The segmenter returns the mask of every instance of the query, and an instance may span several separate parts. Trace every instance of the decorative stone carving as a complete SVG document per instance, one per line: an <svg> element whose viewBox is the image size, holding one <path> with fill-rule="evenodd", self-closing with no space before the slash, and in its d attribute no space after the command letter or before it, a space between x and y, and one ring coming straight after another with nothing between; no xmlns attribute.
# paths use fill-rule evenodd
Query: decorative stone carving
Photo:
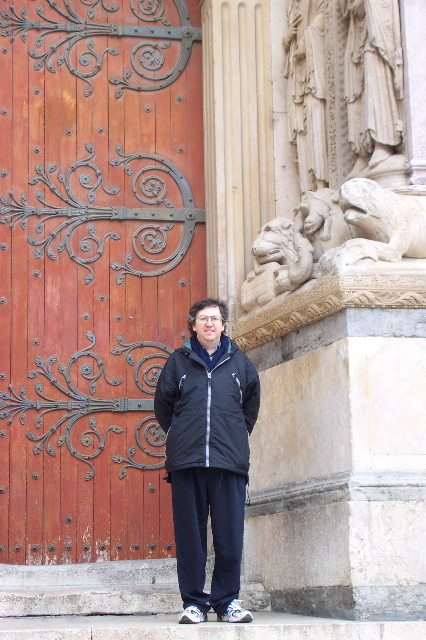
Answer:
<svg viewBox="0 0 426 640"><path fill-rule="evenodd" d="M398 263L403 257L416 258L426 258L426 197L421 195L409 195L408 189L402 194L383 188L374 181L364 178L355 178L343 184L340 190L340 203L346 221L359 229L361 238L349 240L337 249L330 249L320 258L319 265L320 275L342 272L349 265L381 260Z"/></svg>
<svg viewBox="0 0 426 640"><path fill-rule="evenodd" d="M388 159L403 142L403 127L400 115L398 102L403 99L403 77L402 54L398 0L347 0L346 11L350 21L344 62L345 96L347 104L348 126L348 139L357 160L349 177L355 177L365 170L370 170Z"/></svg>
<svg viewBox="0 0 426 640"><path fill-rule="evenodd" d="M313 248L313 259L315 264L324 252L331 248L338 247L346 241L358 235L357 229L349 225L344 218L343 212L339 205L339 191L325 188L315 192L309 191L302 197L296 217L300 225L300 230L304 236L308 238Z"/></svg>
<svg viewBox="0 0 426 640"><path fill-rule="evenodd" d="M310 243L301 233L294 229L293 222L285 218L276 218L263 226L252 247L252 251L254 258L254 270L250 273L242 286L241 301L242 307L246 312L257 306L265 304L280 294L293 291L311 277L313 261L312 256L313 250Z"/></svg>
<svg viewBox="0 0 426 640"><path fill-rule="evenodd" d="M383 262L376 263L372 270L328 276L315 280L315 286L304 287L288 296L279 296L268 304L242 316L233 328L233 339L245 351L262 345L299 328L346 308L426 308L426 281L423 261L412 259L405 259L398 264Z"/></svg>
<svg viewBox="0 0 426 640"><path fill-rule="evenodd" d="M404 258L426 258L426 191L407 186L398 192L383 188L374 181L364 178L355 178L344 183L339 192L327 188L314 192L307 192L302 198L294 224L286 218L277 218L264 225L252 248L254 259L254 269L243 284L241 299L243 311L249 312L257 306L265 305L281 294L288 295L301 287L305 289L315 284L315 278L370 268L379 261L398 263ZM422 260L424 270L426 265Z"/></svg>
<svg viewBox="0 0 426 640"><path fill-rule="evenodd" d="M287 11L288 31L283 43L285 54L284 76L288 79L288 88L289 132L290 142L296 146L301 193L325 187L328 183L328 170L326 114L325 15L325 0L290 0Z"/></svg>

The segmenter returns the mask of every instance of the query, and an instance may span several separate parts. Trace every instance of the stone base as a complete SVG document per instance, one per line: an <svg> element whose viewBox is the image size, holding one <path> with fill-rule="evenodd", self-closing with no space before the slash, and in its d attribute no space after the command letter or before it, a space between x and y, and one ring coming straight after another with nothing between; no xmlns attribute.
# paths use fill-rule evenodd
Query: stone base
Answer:
<svg viewBox="0 0 426 640"><path fill-rule="evenodd" d="M311 485L309 494L294 488L286 494L284 487L280 499L278 491L261 502L255 493L253 497L254 503L249 509L246 530L246 558L247 572L251 579L262 579L270 594L272 609L296 614L322 616L356 620L406 620L423 619L426 615L426 588L424 565L421 559L423 534L426 526L426 509L424 499L426 482L419 477L412 485L411 501L408 484L404 490L401 484L390 487L383 478L382 487L354 487L353 500L348 500L351 489L344 483L318 482L316 489Z"/></svg>
<svg viewBox="0 0 426 640"><path fill-rule="evenodd" d="M426 595L426 562L423 548L426 528L426 464L425 414L426 310L411 308L365 308L345 308L253 348L247 353L259 369L262 387L262 403L258 422L250 440L252 456L250 485L251 505L247 510L245 546L245 574L247 580L262 582L272 597L272 606L288 612L343 617L349 619L410 619L423 617ZM310 306L301 293L298 301L317 314L328 311L319 298ZM288 309L289 299L278 322L296 322L296 311ZM360 302L369 298L355 292L356 278L352 275L352 295ZM256 329L245 338L250 343L263 337ZM340 279L336 297L350 295ZM360 289L367 283L363 274L358 282ZM268 311L278 314L278 307L271 304ZM389 294L395 294L389 279ZM274 321L269 317L270 325L274 331ZM252 322L260 320L253 315Z"/></svg>
<svg viewBox="0 0 426 640"><path fill-rule="evenodd" d="M296 613L300 615L305 615L353 620L421 620L426 619L426 585L419 585L415 586L369 587L321 587L306 589L291 589L273 592L271 596L273 610Z"/></svg>

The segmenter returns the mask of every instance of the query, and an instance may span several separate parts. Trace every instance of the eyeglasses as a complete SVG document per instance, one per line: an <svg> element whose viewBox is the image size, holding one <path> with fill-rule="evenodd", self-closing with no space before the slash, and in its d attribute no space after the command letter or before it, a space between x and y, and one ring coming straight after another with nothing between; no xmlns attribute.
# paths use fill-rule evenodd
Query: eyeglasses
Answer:
<svg viewBox="0 0 426 640"><path fill-rule="evenodd" d="M196 317L196 321L198 321L202 323L202 324L206 324L210 322L214 324L218 324L222 322L222 318L219 316L206 316L204 315L197 318Z"/></svg>

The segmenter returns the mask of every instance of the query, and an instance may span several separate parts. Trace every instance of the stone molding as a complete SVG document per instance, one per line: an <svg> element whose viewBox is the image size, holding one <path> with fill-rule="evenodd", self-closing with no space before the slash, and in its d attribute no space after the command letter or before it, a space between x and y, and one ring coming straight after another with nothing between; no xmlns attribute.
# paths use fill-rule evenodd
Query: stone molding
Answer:
<svg viewBox="0 0 426 640"><path fill-rule="evenodd" d="M240 348L246 351L262 345L288 333L346 308L426 308L426 275L420 272L406 273L388 273L358 272L327 276L319 280L314 284L290 295L283 294L263 307L259 307L247 314L243 315L233 327L232 336Z"/></svg>
<svg viewBox="0 0 426 640"><path fill-rule="evenodd" d="M247 508L246 512L247 518L280 513L293 510L339 502L358 501L418 501L426 499L426 472L398 472L394 471L378 472L371 471L367 472L344 472L325 477L310 479L303 482L289 483L285 485L257 491L250 494L250 504Z"/></svg>

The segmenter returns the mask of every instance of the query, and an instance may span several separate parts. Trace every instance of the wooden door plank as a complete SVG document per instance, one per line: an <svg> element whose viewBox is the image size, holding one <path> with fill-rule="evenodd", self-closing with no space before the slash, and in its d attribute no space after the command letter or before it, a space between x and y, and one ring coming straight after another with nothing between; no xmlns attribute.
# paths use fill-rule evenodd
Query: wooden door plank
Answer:
<svg viewBox="0 0 426 640"><path fill-rule="evenodd" d="M129 470L127 479L128 497L128 530L131 559L142 559L146 557L144 535L145 524L142 505L145 482L145 473L137 470ZM128 91L124 97L124 109L125 123L124 128L126 153L145 153L149 143L148 125L152 119L150 110L141 112L141 105L143 101L139 93L135 91ZM128 344L142 340L142 336L138 333L138 326L134 319L142 304L141 295L141 282L138 276L127 275L124 284L126 290L124 310L125 318L124 324L126 341ZM129 220L125 225L125 255L133 254L133 260L140 260L134 255L133 246L133 235L140 224ZM128 179L125 183L125 206L134 207L142 206L135 196L134 187L139 193L139 184L133 187L133 179ZM135 414L127 418L127 437L128 447L136 446L135 434L137 425L141 418L141 414ZM127 374L127 389L128 397L137 397L139 392L135 387L133 381L133 373L129 370ZM128 41L125 51L125 60L130 58L130 47L134 45ZM137 161L134 165L133 170L136 174L142 163ZM127 20L135 22L135 16L127 14Z"/></svg>
<svg viewBox="0 0 426 640"><path fill-rule="evenodd" d="M7 386L11 381L11 298L12 294L11 287L12 261L11 231L7 223L0 225L0 259L2 277L0 284L0 330L3 340L3 347L0 351L0 379L2 391L7 392ZM12 129L13 120L12 83L12 55L11 46L6 46L0 58L0 76L2 80L0 87L1 103L5 111L0 120L0 138L2 142L2 155L0 161L1 174L0 178L1 196L6 197L11 189L13 162L12 150L13 146ZM7 417L0 422L0 487L4 490L0 495L0 545L2 549L0 553L0 563L12 563L13 553L9 551L9 516L11 507L10 498L10 491L11 427L7 426Z"/></svg>
<svg viewBox="0 0 426 640"><path fill-rule="evenodd" d="M122 317L125 306L126 289L124 284L118 285L116 281L118 272L110 268L110 264L124 264L125 252L125 230L122 222L115 228L121 240L109 243L108 282L108 297L105 309L110 331L110 349L118 348L117 336L123 334ZM127 526L128 496L128 488L129 478L120 479L119 473L123 465L113 463L111 469L111 560L129 559L129 534ZM109 161L117 156L116 145L125 146L125 98L115 99L116 86L109 83L108 106L110 114L108 119ZM114 455L125 457L130 445L127 441L127 429L128 417L124 414L116 414L113 422L122 428L124 432L114 439ZM115 167L109 162L108 170L109 184L119 188L118 201L122 207L125 203L125 190L126 176L122 166ZM113 376L124 380L117 391L120 397L127 397L126 368L125 354L112 356L110 360ZM118 56L109 56L107 61L108 77L122 77L124 64L124 55L123 48L120 44ZM126 16L120 3L119 15L114 20L120 18L125 24ZM115 46L116 42L112 37L107 45Z"/></svg>
<svg viewBox="0 0 426 640"><path fill-rule="evenodd" d="M144 490L144 535L145 553L147 558L159 558L161 553L160 530L159 522L160 516L160 505L159 501L160 485L160 474L158 470L145 472L144 477L145 481Z"/></svg>
<svg viewBox="0 0 426 640"><path fill-rule="evenodd" d="M11 384L19 389L22 383L27 380L28 365L27 360L27 345L28 253L27 232L19 228L19 232L12 235L11 250L13 256L12 275L12 290L9 310L13 319L11 334ZM10 505L13 505L9 521L10 543L14 563L25 563L26 541L26 489L27 445L24 428L16 419L11 427L10 472L12 480L10 487ZM20 199L22 194L27 192L28 158L28 59L25 45L23 53L17 60L14 56L14 77L19 77L19 83L12 83L13 105L13 120L14 142L12 152L12 191Z"/></svg>
<svg viewBox="0 0 426 640"><path fill-rule="evenodd" d="M175 547L172 513L171 488L171 485L164 480L164 472L160 474L159 491L160 535L160 545L161 553L160 557L175 557L176 552Z"/></svg>
<svg viewBox="0 0 426 640"><path fill-rule="evenodd" d="M80 522L79 506L86 504L85 496L80 492L79 473L84 477L86 470L85 466L74 458L68 447L83 448L73 434L79 427L73 427L68 434L68 428L71 424L72 412L69 412L67 421L62 428L62 435L66 437L66 441L60 448L60 514L56 526L60 539L58 556L61 563L75 563L78 559L78 540L77 533ZM81 276L78 267L66 250L60 254L60 271L56 285L61 288L60 315L57 328L61 333L57 338L61 347L61 362L67 365L73 354L88 346L87 338L83 346L78 339L78 326L80 322L78 315L78 287ZM62 66L60 72L59 82L61 113L59 132L59 147L54 149L59 158L59 165L64 173L69 171L76 161L85 157L85 148L79 146L78 100L81 93L81 83ZM80 239L78 231L71 234L71 227L67 227L62 236L62 240L69 242L72 251L77 253ZM79 377L75 372L80 363L71 366L71 378L73 384L79 385ZM73 171L69 185L73 195L81 196L77 189ZM76 52L72 51L72 63L76 66ZM77 425L81 424L82 420L78 420ZM70 196L66 197L71 201Z"/></svg>
<svg viewBox="0 0 426 640"><path fill-rule="evenodd" d="M187 175L188 182L190 183L196 205L199 208L204 208L204 154L203 145L198 142L203 139L203 112L199 105L202 105L201 48L201 43L195 43L193 47L191 60L189 61L186 73L187 90L186 111L186 120L191 123L191 132L186 156L188 164Z"/></svg>
<svg viewBox="0 0 426 640"><path fill-rule="evenodd" d="M98 428L104 440L102 453L94 460L96 471L93 486L93 508L95 516L93 524L94 548L96 559L110 560L111 555L111 492L112 474L117 471L112 459L115 448L122 440L122 436L111 431L106 437L109 426L117 423L116 414L100 414L96 416ZM105 240L103 255L94 266L95 278L93 282L93 325L99 352L105 365L106 379L103 375L97 382L97 396L105 398L121 396L123 384L116 388L106 382L115 378L114 365L110 342L110 327L108 305L103 298L108 292L110 279L110 255L111 245L117 243L113 239ZM106 189L111 190L117 185L108 178L109 162L108 115L115 116L112 105L105 109L109 96L109 72L107 63L98 75L95 90L96 98L93 102L93 126L92 137L95 142L97 164L102 172ZM103 221L96 221L97 238L103 239L113 230L120 232L117 222ZM98 189L95 202L99 206L108 206L116 203L116 196L108 193L103 189ZM102 50L107 49L109 43L106 38L101 38L98 45ZM100 19L107 20L105 13L99 6ZM114 20L119 19L114 15Z"/></svg>
<svg viewBox="0 0 426 640"><path fill-rule="evenodd" d="M33 445L28 442L27 447L28 452L27 493L27 564L41 564L43 559L44 539L44 512L43 505L45 497L44 492L45 481L44 474L44 462L46 455L45 451L36 456L33 452ZM44 342L45 310L43 302L44 294L45 261L46 257L39 252L39 247L29 247L28 279L29 283L28 294L28 371L34 368L36 359L40 354L40 347ZM44 118L44 73L36 71L30 63L29 74L29 137L28 141L29 163L29 169L32 175L36 175L36 165L44 166L45 161L44 150L45 125ZM31 218L28 223L29 235L39 241L43 236L43 232L37 233L37 226L38 220ZM33 186L29 188L29 200L35 204L36 200ZM35 415L31 412L31 428L27 431L34 431ZM33 384L30 394L34 393Z"/></svg>

